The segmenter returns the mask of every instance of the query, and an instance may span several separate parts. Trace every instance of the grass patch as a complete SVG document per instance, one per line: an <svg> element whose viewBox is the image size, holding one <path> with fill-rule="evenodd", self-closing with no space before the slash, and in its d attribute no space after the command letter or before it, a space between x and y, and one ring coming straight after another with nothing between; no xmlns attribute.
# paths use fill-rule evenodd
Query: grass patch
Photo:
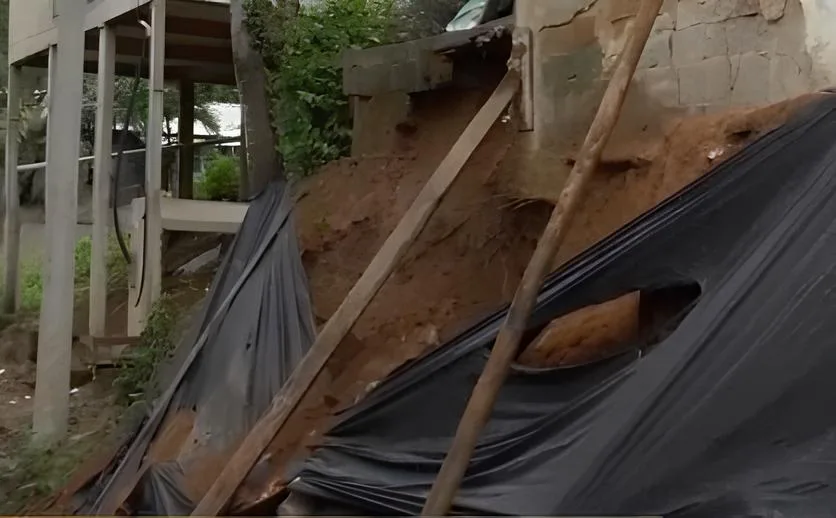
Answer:
<svg viewBox="0 0 836 518"><path fill-rule="evenodd" d="M38 258L22 261L20 267L20 308L23 313L34 314L39 313L42 301L44 288L42 259ZM76 302L83 298L89 289L91 270L92 238L84 235L76 244L74 255L75 260L74 281ZM108 238L108 247L106 255L108 270L108 289L117 289L126 285L128 274L128 265L123 256L115 235L111 234Z"/></svg>

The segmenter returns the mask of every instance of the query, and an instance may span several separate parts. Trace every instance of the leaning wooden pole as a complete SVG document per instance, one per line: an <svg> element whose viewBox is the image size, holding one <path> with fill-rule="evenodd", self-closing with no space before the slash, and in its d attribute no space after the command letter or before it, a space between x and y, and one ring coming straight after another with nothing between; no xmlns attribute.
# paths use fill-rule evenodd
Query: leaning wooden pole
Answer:
<svg viewBox="0 0 836 518"><path fill-rule="evenodd" d="M586 186L598 164L603 150L613 130L635 70L663 0L643 0L633 24L633 29L570 175L522 279L483 372L476 384L458 427L454 440L422 511L422 516L438 516L447 514L461 483L482 430L490 417L498 394L517 351L540 288L579 204Z"/></svg>
<svg viewBox="0 0 836 518"><path fill-rule="evenodd" d="M510 69L493 94L475 116L428 181L341 304L322 329L311 348L273 401L270 408L257 422L193 512L191 516L214 516L223 511L235 491L310 388L329 359L422 230L445 194L469 158L511 101L520 84L519 72Z"/></svg>

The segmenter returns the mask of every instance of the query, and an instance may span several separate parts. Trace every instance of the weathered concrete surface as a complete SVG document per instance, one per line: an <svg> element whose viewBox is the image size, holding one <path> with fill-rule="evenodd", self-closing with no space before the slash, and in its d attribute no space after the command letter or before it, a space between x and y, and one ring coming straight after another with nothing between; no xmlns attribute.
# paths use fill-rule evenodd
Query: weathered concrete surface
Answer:
<svg viewBox="0 0 836 518"><path fill-rule="evenodd" d="M732 107L776 102L829 85L836 77L836 49L829 42L836 39L836 0L666 0L643 54L613 140L617 141L620 135L658 132L665 119L685 113L699 113ZM530 27L535 36L534 111L534 130L524 145L529 151L520 154L520 169L527 172L516 179L523 194L555 199L569 170L573 151L579 146L592 119L638 7L640 0L518 0L516 26Z"/></svg>

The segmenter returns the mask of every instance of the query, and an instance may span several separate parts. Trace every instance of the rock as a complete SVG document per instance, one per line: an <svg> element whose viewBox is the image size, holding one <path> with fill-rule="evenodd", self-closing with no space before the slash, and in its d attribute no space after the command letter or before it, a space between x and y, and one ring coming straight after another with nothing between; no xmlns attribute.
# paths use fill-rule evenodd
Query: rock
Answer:
<svg viewBox="0 0 836 518"><path fill-rule="evenodd" d="M787 0L759 0L760 11L766 20L772 22L779 20L784 16Z"/></svg>

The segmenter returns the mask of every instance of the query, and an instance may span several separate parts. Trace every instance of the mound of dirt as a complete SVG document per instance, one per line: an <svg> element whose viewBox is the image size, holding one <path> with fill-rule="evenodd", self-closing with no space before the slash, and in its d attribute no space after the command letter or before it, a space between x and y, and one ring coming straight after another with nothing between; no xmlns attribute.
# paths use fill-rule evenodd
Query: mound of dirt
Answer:
<svg viewBox="0 0 836 518"><path fill-rule="evenodd" d="M498 192L490 176L513 144L514 128L498 123L472 158L407 257L377 295L312 390L270 446L266 460L258 466L238 493L232 510L245 513L282 486L286 465L316 444L335 410L351 404L376 382L397 367L451 337L511 297L551 210L547 203L509 204L508 193ZM393 228L469 117L460 117L451 125L449 112L428 115L419 123L413 149L421 151L405 155L342 160L328 165L302 189L297 222L318 319L325 320L334 311ZM814 97L809 96L759 109L744 109L674 121L659 140L650 142L617 142L609 147L554 265L559 266L688 184L755 138L784 121L787 116ZM558 340L523 357L527 365L544 366L584 363L607 355L620 345L619 332L632 336L639 325L624 320L638 317L638 309L626 307L638 303L640 297L629 297L609 306L613 315L608 315L606 305L565 317L549 330ZM434 142L421 141L429 132Z"/></svg>

